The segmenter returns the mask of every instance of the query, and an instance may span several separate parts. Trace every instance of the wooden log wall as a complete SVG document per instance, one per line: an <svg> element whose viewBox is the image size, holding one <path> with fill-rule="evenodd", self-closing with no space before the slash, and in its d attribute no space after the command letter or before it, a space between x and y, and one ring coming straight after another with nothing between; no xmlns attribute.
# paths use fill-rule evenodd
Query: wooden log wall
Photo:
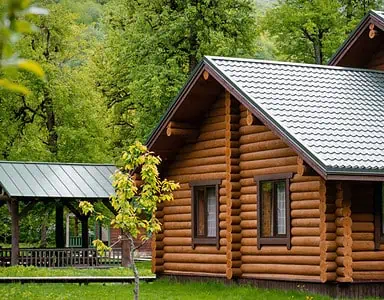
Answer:
<svg viewBox="0 0 384 300"><path fill-rule="evenodd" d="M227 199L226 197L226 216L227 260L226 278L241 277L241 255L240 251L241 243L240 212L240 187L239 148L239 133L238 133L240 125L239 105L238 101L232 98L229 92L225 93L226 116L226 178L225 182Z"/></svg>
<svg viewBox="0 0 384 300"><path fill-rule="evenodd" d="M230 151L231 142L236 140L236 117L226 117L226 110L230 109L230 104L226 105L224 93L212 106L205 117L199 130L199 134L195 142L186 145L180 149L174 161L168 168L165 174L166 178L180 183L180 189L174 192L174 201L165 203L158 213L162 217L163 231L157 235L154 245L155 263L154 272L161 273L205 275L226 276L228 271L227 258L227 245L233 238L227 234L227 205L230 201L227 197L227 189L235 184L228 175L227 160L235 156L236 151ZM219 213L220 243L219 249L210 245L192 247L191 224L191 190L189 182L199 180L217 180L222 180L219 192L220 215Z"/></svg>
<svg viewBox="0 0 384 300"><path fill-rule="evenodd" d="M298 163L298 158L295 152L290 148L264 125L247 125L247 109L240 105L241 116L240 123L240 179L241 221L240 226L242 234L240 251L241 255L241 271L243 277L254 278L321 281L328 278L330 273L336 270L335 258L330 249L335 249L334 241L329 243L328 238L325 198L325 183L317 176L301 176L295 174L291 182L291 240L292 246L289 251L286 246L264 246L258 251L257 246L257 188L254 181L254 176L259 175L293 172L297 173Z"/></svg>
<svg viewBox="0 0 384 300"><path fill-rule="evenodd" d="M379 250L375 250L374 235L375 224L374 223L374 183L354 183L351 189L351 212L352 231L351 235L352 241L352 275L353 281L384 280L384 245L381 245Z"/></svg>
<svg viewBox="0 0 384 300"><path fill-rule="evenodd" d="M336 200L335 198L336 209L335 213L336 219L335 221L337 238L336 236L337 254L336 262L337 264L337 268L336 272L337 276L337 281L342 282L352 282L352 235L351 237L352 232L351 227L352 223L351 216L351 201L350 196L349 185L340 183L336 183L338 184L333 184L335 187Z"/></svg>

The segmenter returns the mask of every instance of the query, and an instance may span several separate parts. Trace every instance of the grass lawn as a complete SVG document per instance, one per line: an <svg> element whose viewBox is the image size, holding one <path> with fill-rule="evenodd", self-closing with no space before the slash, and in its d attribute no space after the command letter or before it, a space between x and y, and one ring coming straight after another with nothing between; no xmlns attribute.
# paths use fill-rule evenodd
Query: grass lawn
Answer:
<svg viewBox="0 0 384 300"><path fill-rule="evenodd" d="M241 300L252 299L302 299L306 300L331 299L326 297L291 291L289 292L261 289L257 289L249 286L227 285L219 283L176 283L165 279L161 279L151 283L141 283L141 299L189 299L193 300L200 299L208 300L219 299L237 299ZM69 284L5 284L0 286L1 290L1 299L87 299L95 300L100 299L132 299L133 293L133 285L129 284L92 284L87 285Z"/></svg>
<svg viewBox="0 0 384 300"><path fill-rule="evenodd" d="M62 269L58 268L48 268L26 267L19 266L15 267L0 268L0 277L40 277L71 276L134 276L131 270L127 268L94 269L65 268ZM139 274L142 276L153 276L151 269L151 262L137 262L136 264L139 270Z"/></svg>

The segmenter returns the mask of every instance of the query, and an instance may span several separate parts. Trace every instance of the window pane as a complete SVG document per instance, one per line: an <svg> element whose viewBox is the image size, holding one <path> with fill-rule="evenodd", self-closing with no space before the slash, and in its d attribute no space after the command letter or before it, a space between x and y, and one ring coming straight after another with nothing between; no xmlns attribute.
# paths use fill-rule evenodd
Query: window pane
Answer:
<svg viewBox="0 0 384 300"><path fill-rule="evenodd" d="M204 189L196 189L196 196L197 202L196 200L197 206L197 211L196 209L197 215L197 235L200 236L205 236L205 204L204 193Z"/></svg>
<svg viewBox="0 0 384 300"><path fill-rule="evenodd" d="M216 192L216 188L214 187L209 187L206 189L207 195L207 237L216 237L217 231L216 233L217 225L217 207Z"/></svg>
<svg viewBox="0 0 384 300"><path fill-rule="evenodd" d="M264 237L272 237L273 235L273 222L272 218L273 212L273 204L272 197L273 187L273 183L271 182L262 182L260 183L261 189L261 201L262 212L260 218L261 216L261 236Z"/></svg>
<svg viewBox="0 0 384 300"><path fill-rule="evenodd" d="M281 235L285 235L286 233L286 186L285 182L277 182L276 184L277 208L277 218L276 222L277 226L277 234Z"/></svg>

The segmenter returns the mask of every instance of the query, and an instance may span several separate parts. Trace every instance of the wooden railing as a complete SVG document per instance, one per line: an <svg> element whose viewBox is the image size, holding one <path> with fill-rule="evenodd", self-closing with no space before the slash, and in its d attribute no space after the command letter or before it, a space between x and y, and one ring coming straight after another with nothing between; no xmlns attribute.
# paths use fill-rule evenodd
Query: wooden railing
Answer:
<svg viewBox="0 0 384 300"><path fill-rule="evenodd" d="M106 267L119 266L121 263L121 258L122 252L121 248L115 248L110 251L106 251L104 255L100 255L95 248L64 248L60 249L20 249L19 258L19 265L27 266L46 267L56 268L57 267ZM10 266L11 256L11 249L0 249L0 267Z"/></svg>

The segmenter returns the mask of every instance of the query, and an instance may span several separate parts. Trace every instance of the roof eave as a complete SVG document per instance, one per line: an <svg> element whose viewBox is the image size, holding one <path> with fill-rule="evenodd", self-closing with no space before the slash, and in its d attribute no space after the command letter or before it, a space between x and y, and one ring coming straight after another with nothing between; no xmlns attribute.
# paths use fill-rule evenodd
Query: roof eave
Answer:
<svg viewBox="0 0 384 300"><path fill-rule="evenodd" d="M204 60L201 60L192 72L188 79L183 87L174 99L170 105L165 113L149 136L145 143L150 151L155 142L161 133L165 128L177 109L183 101L202 73L204 69Z"/></svg>
<svg viewBox="0 0 384 300"><path fill-rule="evenodd" d="M337 64L340 60L342 55L354 44L356 40L362 33L366 26L369 21L373 21L375 25L379 27L382 30L384 30L384 22L383 18L374 11L370 10L366 15L348 37L344 42L337 50L334 55L330 58L327 64L333 66Z"/></svg>
<svg viewBox="0 0 384 300"><path fill-rule="evenodd" d="M335 180L358 181L377 181L384 182L384 170L378 170L360 169L338 168L328 168L326 172L327 172L327 180Z"/></svg>

